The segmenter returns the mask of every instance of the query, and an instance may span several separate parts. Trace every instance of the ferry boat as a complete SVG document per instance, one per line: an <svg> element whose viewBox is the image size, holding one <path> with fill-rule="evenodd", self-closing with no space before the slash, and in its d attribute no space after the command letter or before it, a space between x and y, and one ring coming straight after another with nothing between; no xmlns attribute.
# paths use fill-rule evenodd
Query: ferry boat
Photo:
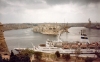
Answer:
<svg viewBox="0 0 100 62"><path fill-rule="evenodd" d="M85 34L81 32L80 41L77 42L77 40L75 43L71 43L65 42L61 40L60 39L56 41L52 41L48 39L46 42L46 44L41 44L37 46L37 47L32 44L33 48L29 48L31 50L42 52L49 53L56 53L54 52L59 51L61 53L67 53L74 54L78 51L82 54L93 54L97 51L100 52L100 44L96 43L98 42L93 43L89 42L88 36ZM17 51L19 51L27 49L27 48L13 48ZM60 37L60 34L59 35Z"/></svg>

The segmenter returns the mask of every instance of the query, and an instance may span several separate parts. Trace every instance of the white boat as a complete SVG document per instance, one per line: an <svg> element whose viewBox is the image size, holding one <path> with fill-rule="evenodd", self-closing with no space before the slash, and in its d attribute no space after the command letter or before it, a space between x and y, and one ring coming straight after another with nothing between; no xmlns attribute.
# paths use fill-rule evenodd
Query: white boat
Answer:
<svg viewBox="0 0 100 62"><path fill-rule="evenodd" d="M80 53L83 54L92 54L96 52L94 51L98 51L94 48L87 48L87 45L86 48L79 47L75 48L63 48L63 42L56 42L50 41L46 41L46 44L41 44L37 47L35 47L34 51L38 51L48 53L56 53L54 52L59 51L61 53L68 53L72 54L76 53L76 52L79 48ZM98 50L99 51L100 53L100 50ZM58 47L58 45L59 45L59 46Z"/></svg>
<svg viewBox="0 0 100 62"><path fill-rule="evenodd" d="M77 49L75 48L63 48L62 44L63 46L63 42L55 42L48 40L47 39L46 44L42 44L38 45L38 47L33 46L33 48L28 48L30 50L32 50L46 53L56 53L54 52L59 51L61 53L68 53L72 54L76 53ZM79 49L81 54L92 54L96 52L94 51L98 51L94 48L81 48L80 46L80 49ZM27 48L19 48L15 48L16 51L19 51L27 49ZM99 51L100 53L100 50L98 50ZM59 44L59 48L58 46ZM79 47L78 47L78 48L79 48Z"/></svg>

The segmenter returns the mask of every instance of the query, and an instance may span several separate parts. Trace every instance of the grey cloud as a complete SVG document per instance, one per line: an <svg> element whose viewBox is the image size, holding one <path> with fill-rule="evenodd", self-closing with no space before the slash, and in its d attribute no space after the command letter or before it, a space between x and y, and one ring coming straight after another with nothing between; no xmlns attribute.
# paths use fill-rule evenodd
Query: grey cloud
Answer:
<svg viewBox="0 0 100 62"><path fill-rule="evenodd" d="M0 0L0 9L7 7L9 4L3 0Z"/></svg>
<svg viewBox="0 0 100 62"><path fill-rule="evenodd" d="M60 5L72 3L74 4L78 4L79 7L80 5L82 9L78 9L86 15L86 17L82 16L80 17L85 17L82 19L86 18L91 17L89 18L94 18L95 21L96 19L99 20L100 18L99 16L100 12L99 13L100 9L100 5L98 5L99 7L98 8L92 7L94 8L83 6L83 9L81 5L87 5L91 3L96 4L100 3L100 0L0 0L0 21L5 22L22 22L23 19L22 18L21 14L24 14L24 12L26 9L31 10L29 9L33 10L37 9L36 10L49 8L50 5L58 5L62 4ZM39 17L41 17L40 14Z"/></svg>
<svg viewBox="0 0 100 62"><path fill-rule="evenodd" d="M47 8L48 5L44 3L44 0L0 0L0 9L2 9L6 8L7 7L12 8L13 7L18 8L22 8L35 9L40 9L44 8L42 9ZM1 8L1 7L2 7L3 8Z"/></svg>
<svg viewBox="0 0 100 62"><path fill-rule="evenodd" d="M16 6L15 4L19 4L19 7L20 7L20 5L23 5L24 8L32 8L32 9L39 9L40 8L41 9L41 8L47 8L48 5L56 5L57 4L58 5L58 4L68 4L68 3L73 3L74 4L86 5L90 3L99 3L100 2L100 0L0 0L0 9L4 9L5 7L18 7L18 6ZM45 4L44 2L46 2L48 4L47 6L45 5L42 6L43 3ZM12 4L9 3L12 3ZM13 4L13 5L12 5Z"/></svg>
<svg viewBox="0 0 100 62"><path fill-rule="evenodd" d="M30 4L28 5L33 4L38 4L42 3L42 0L8 0L10 2L14 2L21 3Z"/></svg>
<svg viewBox="0 0 100 62"><path fill-rule="evenodd" d="M43 9L48 7L48 5L43 4L43 0L0 0L0 13L5 12L6 14L6 11L10 11L11 12L12 11L16 13L21 12L22 12L26 9Z"/></svg>
<svg viewBox="0 0 100 62"><path fill-rule="evenodd" d="M48 4L52 5L59 4L66 4L71 3L75 4L86 5L92 3L99 3L100 1L100 0L45 0Z"/></svg>
<svg viewBox="0 0 100 62"><path fill-rule="evenodd" d="M17 14L18 15L8 13L4 15L3 13L1 16L0 22L6 23L6 22L10 23L21 22L20 20L21 20L20 16L21 17L20 13L19 15Z"/></svg>
<svg viewBox="0 0 100 62"><path fill-rule="evenodd" d="M22 18L21 17L22 17L21 14L24 14L24 12L26 9L31 9L34 10L34 9L42 9L45 8L46 6L44 5L42 0L0 0L0 20L1 22L22 22L20 21ZM43 4L43 5L42 5ZM19 20L19 21L18 21Z"/></svg>

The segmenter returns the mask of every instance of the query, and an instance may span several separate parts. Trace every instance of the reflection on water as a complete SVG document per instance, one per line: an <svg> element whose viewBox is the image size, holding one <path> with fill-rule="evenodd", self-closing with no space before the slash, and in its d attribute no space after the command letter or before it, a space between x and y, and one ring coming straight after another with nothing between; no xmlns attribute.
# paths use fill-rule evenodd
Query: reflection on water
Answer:
<svg viewBox="0 0 100 62"><path fill-rule="evenodd" d="M5 31L4 33L8 47L10 50L14 48L18 47L19 44L19 47L26 47L27 48L32 47L31 42L36 46L41 43L46 43L44 42L48 39L53 40L57 40L57 36L44 35L39 33L35 33L31 30L33 29L18 29L20 30L15 30ZM100 31L98 30L94 30L92 29L90 30L86 28L82 27L73 27L69 29L69 32L71 33L63 33L61 36L62 40L67 41L65 40L70 41L72 41L79 40L80 36L79 38L80 34L79 35L80 30L84 29L85 31L86 29L86 33L89 37L89 40L92 42L96 41L100 41L99 37L100 39Z"/></svg>

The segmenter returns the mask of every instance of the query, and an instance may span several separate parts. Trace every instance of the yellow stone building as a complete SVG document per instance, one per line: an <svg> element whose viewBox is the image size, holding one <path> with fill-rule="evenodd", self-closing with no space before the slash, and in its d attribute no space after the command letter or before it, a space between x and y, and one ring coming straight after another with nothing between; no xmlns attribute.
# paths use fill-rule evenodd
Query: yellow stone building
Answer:
<svg viewBox="0 0 100 62"><path fill-rule="evenodd" d="M0 53L5 52L9 52L8 49L7 44L6 44L3 32L4 32L3 28L3 24L1 22L0 24Z"/></svg>

